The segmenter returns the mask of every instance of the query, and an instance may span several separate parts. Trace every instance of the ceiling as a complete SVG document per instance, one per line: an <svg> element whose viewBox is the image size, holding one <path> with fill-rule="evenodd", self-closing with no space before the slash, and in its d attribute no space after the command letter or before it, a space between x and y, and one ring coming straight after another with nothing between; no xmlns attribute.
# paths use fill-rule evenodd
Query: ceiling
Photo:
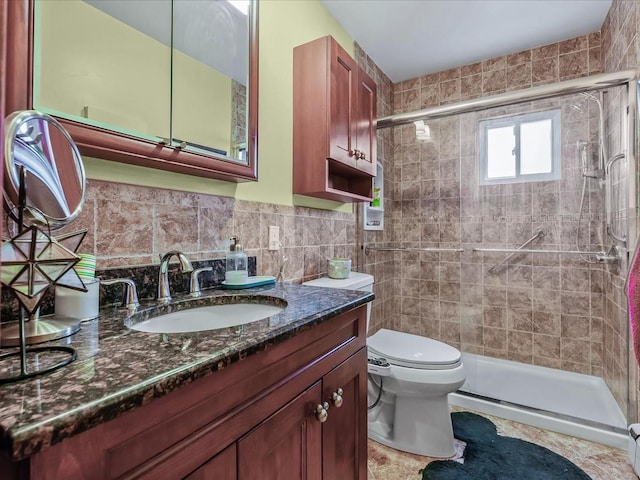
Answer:
<svg viewBox="0 0 640 480"><path fill-rule="evenodd" d="M611 4L611 0L321 0L330 13L394 83L427 74L553 43L600 30Z"/></svg>

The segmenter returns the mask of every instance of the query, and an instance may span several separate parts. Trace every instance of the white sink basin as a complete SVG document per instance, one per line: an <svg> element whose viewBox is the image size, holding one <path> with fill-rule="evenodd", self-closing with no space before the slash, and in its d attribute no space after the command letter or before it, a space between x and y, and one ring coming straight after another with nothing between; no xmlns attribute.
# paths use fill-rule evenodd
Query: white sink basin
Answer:
<svg viewBox="0 0 640 480"><path fill-rule="evenodd" d="M282 311L285 307L273 305L254 303L236 303L232 304L218 304L182 310L157 316L128 325L133 330L151 333L178 333L197 332L241 325L268 318Z"/></svg>

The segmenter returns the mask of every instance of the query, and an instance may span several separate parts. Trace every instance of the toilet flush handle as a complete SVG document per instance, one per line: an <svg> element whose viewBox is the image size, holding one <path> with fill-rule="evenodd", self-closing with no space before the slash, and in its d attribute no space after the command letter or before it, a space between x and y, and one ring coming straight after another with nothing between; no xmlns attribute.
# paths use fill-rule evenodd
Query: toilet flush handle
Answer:
<svg viewBox="0 0 640 480"><path fill-rule="evenodd" d="M331 400L334 406L337 408L341 407L343 403L343 390L342 388L338 388L331 396Z"/></svg>

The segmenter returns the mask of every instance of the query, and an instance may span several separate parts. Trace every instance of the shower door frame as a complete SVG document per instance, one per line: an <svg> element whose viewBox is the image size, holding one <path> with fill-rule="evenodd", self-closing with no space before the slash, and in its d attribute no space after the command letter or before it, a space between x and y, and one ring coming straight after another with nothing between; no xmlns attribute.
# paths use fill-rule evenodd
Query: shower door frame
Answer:
<svg viewBox="0 0 640 480"><path fill-rule="evenodd" d="M481 111L496 107L501 107L538 100L621 86L626 86L627 106L626 118L625 147L627 184L626 201L626 241L624 245L626 252L622 264L628 267L631 253L637 248L638 232L638 166L637 159L640 148L640 136L637 131L639 121L640 87L635 70L627 70L617 72L598 74L535 87L428 108L410 112L377 118L377 129L381 129L406 125L421 120L426 121L438 119L460 114ZM639 366L635 364L632 343L630 339L630 329L627 328L627 396L628 402L626 415L629 423L638 422L638 372Z"/></svg>

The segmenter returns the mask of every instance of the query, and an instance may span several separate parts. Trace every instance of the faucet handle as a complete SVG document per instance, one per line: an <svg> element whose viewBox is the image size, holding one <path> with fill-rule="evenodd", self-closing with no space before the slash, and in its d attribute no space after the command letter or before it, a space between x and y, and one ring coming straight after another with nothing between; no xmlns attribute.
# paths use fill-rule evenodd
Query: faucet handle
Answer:
<svg viewBox="0 0 640 480"><path fill-rule="evenodd" d="M103 285L112 285L120 283L124 284L125 303L123 304L130 310L135 310L139 305L136 286L135 282L131 279L125 278L118 278L114 279L102 280L99 282Z"/></svg>
<svg viewBox="0 0 640 480"><path fill-rule="evenodd" d="M214 269L210 266L196 269L191 272L190 281L190 289L189 293L192 297L196 297L201 295L200 283L199 282L198 275L203 272L207 271L211 271Z"/></svg>
<svg viewBox="0 0 640 480"><path fill-rule="evenodd" d="M288 257L287 257L283 255L281 259L281 261L277 277L277 280L276 280L279 285L283 285L284 283L284 273L285 265L286 265L288 261Z"/></svg>

